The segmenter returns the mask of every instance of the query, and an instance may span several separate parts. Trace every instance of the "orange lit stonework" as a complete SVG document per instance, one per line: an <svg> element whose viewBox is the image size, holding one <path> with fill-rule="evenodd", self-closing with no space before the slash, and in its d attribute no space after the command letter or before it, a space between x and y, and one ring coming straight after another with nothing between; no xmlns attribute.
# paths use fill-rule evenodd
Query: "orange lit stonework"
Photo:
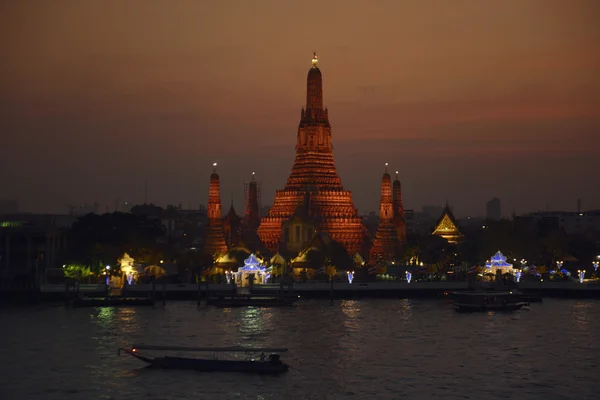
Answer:
<svg viewBox="0 0 600 400"><path fill-rule="evenodd" d="M214 164L215 168L210 178L209 195L209 200L207 209L208 215L208 224L205 237L204 252L206 254L214 255L223 253L227 251L227 247L223 227L223 222L221 218L220 182L218 174L216 172L216 164Z"/></svg>
<svg viewBox="0 0 600 400"><path fill-rule="evenodd" d="M364 240L364 230L362 222L354 206L350 191L344 190L334 162L331 129L328 117L328 110L323 105L322 75L317 65L316 54L308 74L306 108L301 111L301 120L298 128L295 161L291 173L283 190L278 190L268 216L262 219L258 232L260 239L269 250L277 252L282 236L282 223L293 216L299 207L306 207L308 217L313 221L317 232L327 232L332 239L343 245L350 254L358 252Z"/></svg>
<svg viewBox="0 0 600 400"><path fill-rule="evenodd" d="M382 178L381 189L380 210L379 223L375 239L370 252L370 263L374 264L378 262L394 261L398 254L400 247L396 226L394 224L394 208L391 179L386 166L386 170Z"/></svg>

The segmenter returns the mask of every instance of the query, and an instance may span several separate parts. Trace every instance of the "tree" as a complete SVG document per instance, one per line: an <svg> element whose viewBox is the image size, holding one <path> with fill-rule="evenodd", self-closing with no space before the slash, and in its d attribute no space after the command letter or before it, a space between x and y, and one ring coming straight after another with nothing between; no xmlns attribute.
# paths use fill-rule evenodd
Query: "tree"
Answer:
<svg viewBox="0 0 600 400"><path fill-rule="evenodd" d="M67 258L69 263L90 266L94 273L100 273L106 265L117 266L117 258L126 252L141 262L159 262L162 256L157 241L159 237L164 236L164 229L159 219L151 217L115 212L116 213L99 215L89 214L78 219L67 232L68 250Z"/></svg>
<svg viewBox="0 0 600 400"><path fill-rule="evenodd" d="M331 281L332 280L333 280L337 274L337 268L333 265L332 265L330 260L328 259L326 259L325 264L325 273Z"/></svg>

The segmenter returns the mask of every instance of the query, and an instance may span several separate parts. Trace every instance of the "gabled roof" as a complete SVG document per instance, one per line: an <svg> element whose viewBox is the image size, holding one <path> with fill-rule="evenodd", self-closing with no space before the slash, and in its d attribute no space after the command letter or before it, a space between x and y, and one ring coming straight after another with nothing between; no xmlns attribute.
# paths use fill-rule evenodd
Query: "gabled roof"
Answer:
<svg viewBox="0 0 600 400"><path fill-rule="evenodd" d="M241 217L237 215L237 214L234 208L233 201L232 202L228 212L224 218L225 221L241 221Z"/></svg>
<svg viewBox="0 0 600 400"><path fill-rule="evenodd" d="M432 234L440 236L445 239L449 242L455 242L463 237L463 236L459 229L455 218L447 202L442 214L436 225L435 229Z"/></svg>

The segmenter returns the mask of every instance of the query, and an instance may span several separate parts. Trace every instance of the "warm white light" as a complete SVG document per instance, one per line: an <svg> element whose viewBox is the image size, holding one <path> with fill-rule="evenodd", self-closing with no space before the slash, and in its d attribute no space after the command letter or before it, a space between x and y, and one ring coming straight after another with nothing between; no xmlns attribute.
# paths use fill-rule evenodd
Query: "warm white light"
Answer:
<svg viewBox="0 0 600 400"><path fill-rule="evenodd" d="M108 264L106 267L107 270L110 270L110 266Z"/></svg>
<svg viewBox="0 0 600 400"><path fill-rule="evenodd" d="M216 161L214 164L213 162L213 167L216 167L217 165Z"/></svg>

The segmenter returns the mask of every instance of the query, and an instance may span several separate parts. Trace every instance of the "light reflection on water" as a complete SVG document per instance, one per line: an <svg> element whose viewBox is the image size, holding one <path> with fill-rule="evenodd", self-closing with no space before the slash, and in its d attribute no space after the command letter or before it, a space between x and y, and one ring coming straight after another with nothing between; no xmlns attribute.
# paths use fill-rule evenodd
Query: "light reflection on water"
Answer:
<svg viewBox="0 0 600 400"><path fill-rule="evenodd" d="M197 307L195 303L171 302L166 307L140 308L69 309L48 306L18 309L0 309L3 325L0 336L3 345L0 349L0 399L166 399L179 398L246 399L299 399L444 398L497 399L501 398L542 399L595 398L600 348L596 336L600 331L600 301L545 300L544 304L533 304L531 310L509 314L458 314L441 301L405 300L345 300L330 305L328 301L303 301L293 308L253 308L225 309ZM291 365L290 373L277 377L263 377L228 374L201 374L188 371L155 371L142 368L140 362L127 356L116 357L116 349L135 342L187 346L213 346L286 347L291 350L282 358Z"/></svg>

